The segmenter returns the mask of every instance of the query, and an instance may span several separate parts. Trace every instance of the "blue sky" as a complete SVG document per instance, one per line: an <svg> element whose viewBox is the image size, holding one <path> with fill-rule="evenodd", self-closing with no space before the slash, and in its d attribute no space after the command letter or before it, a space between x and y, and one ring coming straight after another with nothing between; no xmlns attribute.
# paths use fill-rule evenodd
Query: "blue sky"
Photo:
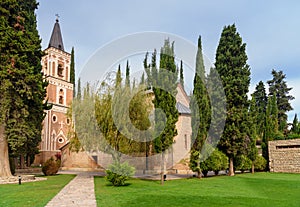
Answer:
<svg viewBox="0 0 300 207"><path fill-rule="evenodd" d="M247 45L248 64L251 68L251 91L260 80L265 82L272 78L271 69L282 70L287 76L288 86L293 87L292 94L297 98L291 103L295 110L289 113L289 119L293 118L294 114L300 112L300 93L297 89L300 83L300 75L298 71L300 66L300 1L295 0L287 1L262 1L230 0L222 1L212 0L208 1L194 0L181 1L177 0L154 0L150 1L134 0L119 1L113 0L109 1L97 0L40 0L40 5L37 11L38 28L42 41L43 49L47 47L55 20L55 14L60 14L60 24L63 35L65 50L70 52L73 45L75 47L76 63L76 73L80 71L89 58L99 48L117 38L134 33L148 31L156 31L170 33L180 36L196 44L198 36L202 36L203 53L214 63L215 53L223 26L235 23L239 33Z"/></svg>

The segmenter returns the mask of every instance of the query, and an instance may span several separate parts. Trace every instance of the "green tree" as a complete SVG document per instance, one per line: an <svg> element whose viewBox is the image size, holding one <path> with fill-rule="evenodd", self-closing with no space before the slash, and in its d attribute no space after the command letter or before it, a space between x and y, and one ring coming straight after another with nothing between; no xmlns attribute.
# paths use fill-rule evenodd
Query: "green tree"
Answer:
<svg viewBox="0 0 300 207"><path fill-rule="evenodd" d="M180 81L179 81L182 86L183 88L184 86L184 81L183 68L183 62L181 59L180 66Z"/></svg>
<svg viewBox="0 0 300 207"><path fill-rule="evenodd" d="M162 157L161 162L161 184L163 184L163 176L165 168L165 153L169 148L172 145L174 137L177 135L176 125L175 125L178 120L178 112L176 108L176 91L178 76L178 72L176 68L174 52L174 41L171 45L169 39L166 39L160 53L160 63L159 70L157 70L156 65L156 52L155 50L152 56L151 73L147 73L151 76L152 82L152 86L154 94L153 104L155 109L161 109L159 110L155 110L155 134L154 145L156 153L161 153Z"/></svg>
<svg viewBox="0 0 300 207"><path fill-rule="evenodd" d="M251 171L253 174L255 169L254 163L257 158L258 154L258 150L256 146L256 141L258 138L257 129L259 126L257 123L258 116L259 114L258 109L254 95L252 95L252 98L250 102L249 111L249 118L248 116L249 122L249 132L251 144L250 142L250 148L247 157L251 160L252 164Z"/></svg>
<svg viewBox="0 0 300 207"><path fill-rule="evenodd" d="M81 91L81 79L79 78L77 82L77 92L76 97L77 99L81 99L82 98Z"/></svg>
<svg viewBox="0 0 300 207"><path fill-rule="evenodd" d="M74 98L76 94L75 85L75 63L74 52L74 48L73 46L71 52L71 56L70 71L70 81L73 85L74 84L73 96Z"/></svg>
<svg viewBox="0 0 300 207"><path fill-rule="evenodd" d="M265 129L266 107L267 109L268 98L266 92L264 83L261 80L256 86L255 90L253 94L254 100L255 98L257 108L257 112L256 125L260 127L257 127L256 130L257 130L256 134L258 137L258 139L262 140Z"/></svg>
<svg viewBox="0 0 300 207"><path fill-rule="evenodd" d="M292 125L291 132L294 134L299 134L299 122L297 117L297 113L296 115L295 113Z"/></svg>
<svg viewBox="0 0 300 207"><path fill-rule="evenodd" d="M277 101L276 94L268 97L268 103L266 111L265 128L264 136L262 142L262 153L263 157L267 160L267 171L269 168L268 162L269 160L268 145L268 141L270 141L274 140L277 135L278 137L278 114Z"/></svg>
<svg viewBox="0 0 300 207"><path fill-rule="evenodd" d="M276 94L277 103L278 111L278 121L279 129L282 133L287 127L287 112L293 110L292 105L291 107L290 101L294 99L293 95L289 95L289 92L293 89L288 87L286 81L285 82L286 76L282 71L277 72L277 71L273 69L272 71L273 79L266 82L269 84L269 95L273 95Z"/></svg>
<svg viewBox="0 0 300 207"><path fill-rule="evenodd" d="M247 147L249 135L246 134L247 130L247 125L244 121L245 114L248 113L248 102L247 95L250 83L250 69L248 64L247 66L246 44L242 42L242 39L236 29L235 25L225 26L222 32L218 47L217 47L215 67L221 78L227 100L227 117L224 129L224 131L219 143L219 147L229 158L230 165L229 170L229 174L230 176L234 175L233 162L234 157L240 154L244 154Z"/></svg>
<svg viewBox="0 0 300 207"><path fill-rule="evenodd" d="M201 176L200 161L199 157L203 145L207 138L208 131L210 124L210 118L211 114L209 102L209 98L208 93L206 87L205 74L205 70L203 58L201 41L201 37L199 35L198 42L198 49L196 57L196 69L194 79L194 85L193 94L191 98L190 105L192 116L191 122L192 126L192 146L190 160L190 166L192 170L197 172L199 179ZM193 152L197 151L198 153Z"/></svg>
<svg viewBox="0 0 300 207"><path fill-rule="evenodd" d="M0 33L2 40L0 46L0 56L1 60L0 79L1 84L0 88L1 92L0 99L1 104L0 109L1 114L0 121L0 176L10 176L8 157L8 146L13 156L32 157L37 151L37 147L41 139L42 121L44 117L44 110L48 104L43 102L46 93L45 89L47 85L43 80L43 76L41 72L41 58L43 54L41 50L41 41L38 34L36 20L35 11L38 5L35 0L23 1L21 2L13 0L6 0L1 1L0 26Z"/></svg>
<svg viewBox="0 0 300 207"><path fill-rule="evenodd" d="M125 85L126 87L130 87L130 68L129 63L127 60L126 69L126 74Z"/></svg>

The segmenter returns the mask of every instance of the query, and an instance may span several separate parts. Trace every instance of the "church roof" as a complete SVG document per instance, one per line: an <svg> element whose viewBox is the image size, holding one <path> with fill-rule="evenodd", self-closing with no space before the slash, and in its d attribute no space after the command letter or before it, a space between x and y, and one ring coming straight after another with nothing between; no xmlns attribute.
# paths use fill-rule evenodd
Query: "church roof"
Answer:
<svg viewBox="0 0 300 207"><path fill-rule="evenodd" d="M191 114L191 110L186 106L179 102L177 102L176 105L177 111L178 109L179 114Z"/></svg>
<svg viewBox="0 0 300 207"><path fill-rule="evenodd" d="M53 47L61 50L64 51L64 47L62 37L61 31L59 23L59 21L60 20L56 19L56 22L53 29L51 37L49 43L48 48Z"/></svg>

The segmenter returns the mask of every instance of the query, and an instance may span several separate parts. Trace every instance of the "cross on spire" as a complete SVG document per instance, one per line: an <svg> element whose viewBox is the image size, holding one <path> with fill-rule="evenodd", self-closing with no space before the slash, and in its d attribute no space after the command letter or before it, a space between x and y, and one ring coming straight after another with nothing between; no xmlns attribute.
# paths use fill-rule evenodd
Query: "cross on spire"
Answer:
<svg viewBox="0 0 300 207"><path fill-rule="evenodd" d="M63 121L62 120L59 124L61 129L62 129L64 125L65 125Z"/></svg>
<svg viewBox="0 0 300 207"><path fill-rule="evenodd" d="M56 18L56 22L58 22L60 17L59 14L55 14Z"/></svg>

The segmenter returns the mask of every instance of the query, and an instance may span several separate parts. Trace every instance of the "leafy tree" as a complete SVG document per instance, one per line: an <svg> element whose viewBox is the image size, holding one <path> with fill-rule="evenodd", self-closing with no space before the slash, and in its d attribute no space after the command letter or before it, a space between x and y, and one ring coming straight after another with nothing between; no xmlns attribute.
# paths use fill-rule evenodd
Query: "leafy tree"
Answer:
<svg viewBox="0 0 300 207"><path fill-rule="evenodd" d="M0 26L0 33L2 40L0 46L0 56L1 60L0 79L1 84L0 88L1 92L0 99L1 104L0 109L0 165L2 166L0 170L0 176L10 176L8 157L8 146L13 156L32 157L38 151L37 147L41 139L42 122L47 103L42 103L46 94L46 89L47 84L43 80L43 76L41 73L41 58L43 54L41 50L40 40L37 29L35 11L38 5L35 0L24 1L20 2L15 0L6 0L1 1Z"/></svg>
<svg viewBox="0 0 300 207"><path fill-rule="evenodd" d="M235 25L224 26L216 53L216 58L215 67L221 78L227 100L227 116L224 131L219 143L219 147L229 158L230 163L229 172L230 176L234 175L233 162L234 157L240 154L244 154L248 147L249 141L249 136L247 133L247 123L245 123L244 118L248 111L248 102L247 95L250 83L250 69L248 64L247 66L246 44L242 42L242 39L236 29Z"/></svg>
<svg viewBox="0 0 300 207"><path fill-rule="evenodd" d="M201 177L201 168L199 168L200 163L199 157L195 156L195 154L199 156L203 145L206 140L210 122L210 114L211 116L209 101L208 93L206 87L205 74L205 70L202 52L201 38L199 35L198 42L198 49L196 57L196 69L194 79L194 85L193 94L191 98L190 105L192 116L192 121L191 119L192 127L192 146L190 160L190 166L192 170L197 172L199 177ZM194 153L195 150L199 153Z"/></svg>
<svg viewBox="0 0 300 207"><path fill-rule="evenodd" d="M126 69L126 74L125 85L126 87L130 87L130 70L129 63L127 60Z"/></svg>
<svg viewBox="0 0 300 207"><path fill-rule="evenodd" d="M148 77L148 81L151 80L151 85L153 89L154 96L153 103L155 109L161 109L159 110L155 110L155 125L154 129L155 133L154 146L156 152L162 154L161 161L161 183L162 185L164 180L163 176L165 167L165 151L172 145L174 137L177 135L176 125L175 125L178 120L178 112L176 108L176 92L178 72L176 68L174 53L174 41L171 45L169 39L166 39L160 53L160 65L158 70L156 66L156 49L152 55L151 67L145 69Z"/></svg>
<svg viewBox="0 0 300 207"><path fill-rule="evenodd" d="M258 137L258 139L262 140L265 129L266 108L267 108L268 99L265 88L264 84L261 80L256 86L254 93L252 94L256 102L257 110L257 112L256 125L260 127L256 127L256 134Z"/></svg>
<svg viewBox="0 0 300 207"><path fill-rule="evenodd" d="M74 52L74 48L73 46L71 52L71 56L70 71L70 82L75 85L75 63ZM75 97L76 93L75 86L73 92L73 97Z"/></svg>
<svg viewBox="0 0 300 207"><path fill-rule="evenodd" d="M179 81L182 86L183 88L184 86L184 81L183 68L183 62L181 59L180 66L180 81Z"/></svg>
<svg viewBox="0 0 300 207"><path fill-rule="evenodd" d="M299 134L299 122L297 116L297 114L295 114L292 125L291 132L294 134Z"/></svg>
<svg viewBox="0 0 300 207"><path fill-rule="evenodd" d="M276 139L281 136L278 129L279 129L278 124L278 114L277 101L277 97L275 93L274 95L268 97L268 103L266 111L265 128L264 136L262 142L262 153L263 157L267 160L267 171L269 168L268 162L269 160L268 145L268 141L272 141L272 140Z"/></svg>
<svg viewBox="0 0 300 207"><path fill-rule="evenodd" d="M266 82L269 84L269 95L273 95L276 94L277 103L278 111L278 121L279 129L282 133L285 129L286 131L287 123L287 112L293 110L292 105L291 107L290 101L294 99L293 95L289 95L289 92L293 89L288 87L286 81L285 82L286 75L281 71L277 72L277 71L273 69L272 71L273 79Z"/></svg>
<svg viewBox="0 0 300 207"><path fill-rule="evenodd" d="M248 157L251 160L252 164L251 172L254 173L254 162L256 159L258 155L258 150L256 146L256 141L258 138L257 132L257 128L259 127L257 124L258 113L258 109L254 95L252 95L252 98L250 104L248 117L249 121L249 126L250 142L251 140L250 147L247 158Z"/></svg>

